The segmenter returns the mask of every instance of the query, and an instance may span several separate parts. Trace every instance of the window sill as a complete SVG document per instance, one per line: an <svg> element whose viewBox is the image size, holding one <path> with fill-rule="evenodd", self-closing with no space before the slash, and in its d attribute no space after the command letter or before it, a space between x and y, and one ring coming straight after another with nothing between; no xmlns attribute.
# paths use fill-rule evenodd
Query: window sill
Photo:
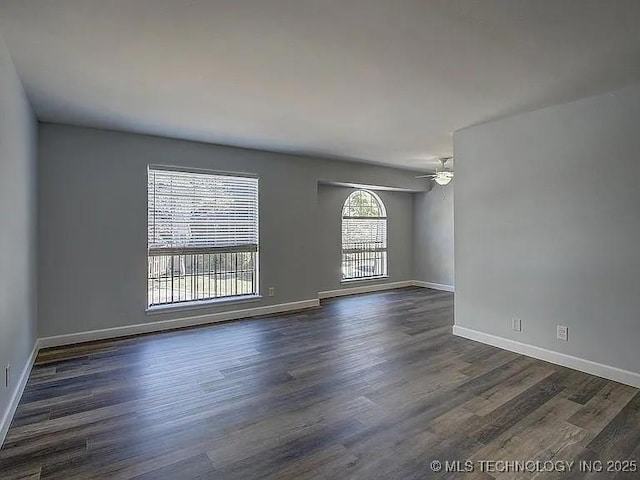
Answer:
<svg viewBox="0 0 640 480"><path fill-rule="evenodd" d="M151 315L179 311L203 309L232 304L252 303L262 300L262 295L245 295L247 296L242 296L208 300L202 301L183 302L171 304L150 306L146 308L145 312L147 315Z"/></svg>
<svg viewBox="0 0 640 480"><path fill-rule="evenodd" d="M388 279L390 275L380 275L382 276L368 277L364 277L348 279L344 279L339 283L343 284L358 283L365 281L373 281L383 279Z"/></svg>

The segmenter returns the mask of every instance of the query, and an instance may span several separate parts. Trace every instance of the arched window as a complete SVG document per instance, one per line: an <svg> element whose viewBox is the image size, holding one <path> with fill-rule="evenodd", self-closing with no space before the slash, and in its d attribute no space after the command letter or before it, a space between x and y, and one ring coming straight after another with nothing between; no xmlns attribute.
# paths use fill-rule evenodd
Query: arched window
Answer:
<svg viewBox="0 0 640 480"><path fill-rule="evenodd" d="M385 207L381 200L375 193L365 190L357 190L350 194L344 204L342 212L342 279L347 280L387 276L387 219Z"/></svg>

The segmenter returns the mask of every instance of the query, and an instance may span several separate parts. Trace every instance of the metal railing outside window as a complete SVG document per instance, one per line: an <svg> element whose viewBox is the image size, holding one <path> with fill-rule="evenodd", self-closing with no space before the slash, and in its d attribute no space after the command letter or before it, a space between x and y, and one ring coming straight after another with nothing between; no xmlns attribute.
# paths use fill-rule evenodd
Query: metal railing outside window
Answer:
<svg viewBox="0 0 640 480"><path fill-rule="evenodd" d="M150 252L148 259L148 293L149 305L158 305L206 300L227 297L257 295L257 252L254 250L226 252L179 253L167 255L160 252Z"/></svg>

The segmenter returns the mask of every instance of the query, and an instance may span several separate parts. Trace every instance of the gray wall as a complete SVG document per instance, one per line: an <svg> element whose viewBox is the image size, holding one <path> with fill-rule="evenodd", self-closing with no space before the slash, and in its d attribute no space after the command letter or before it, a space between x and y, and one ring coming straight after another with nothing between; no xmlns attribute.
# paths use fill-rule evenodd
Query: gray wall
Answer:
<svg viewBox="0 0 640 480"><path fill-rule="evenodd" d="M341 234L342 208L346 199L356 189L327 185L318 185L318 210L317 223L320 227L316 241L316 249L319 261L317 267L317 285L318 291L325 291L364 285L368 281L349 282L341 285ZM371 280L367 283L385 283L409 280L413 280L412 262L413 244L413 194L409 193L392 191L375 191L383 202L387 211L388 249L387 253L389 278L382 280Z"/></svg>
<svg viewBox="0 0 640 480"><path fill-rule="evenodd" d="M640 301L638 278L640 268L640 84L618 91L462 130L454 135L456 162L455 237L456 274L455 321L457 325L640 373ZM556 324L569 326L569 342L556 341ZM511 332L510 323L513 316L522 317L523 332Z"/></svg>
<svg viewBox="0 0 640 480"><path fill-rule="evenodd" d="M49 336L149 322L188 315L242 308L236 305L187 312L146 315L146 166L151 163L257 173L260 178L260 284L264 295L267 287L275 287L276 296L265 298L249 307L317 298L318 291L336 285L317 273L328 265L339 264L339 257L318 255L318 245L326 231L319 220L318 179L424 190L424 181L415 179L414 172L361 164L324 160L140 135L51 124L40 125L39 160L39 273L39 337ZM393 270L392 280L405 279L409 271L404 260L399 260L397 275ZM410 223L405 218L403 235L411 242Z"/></svg>
<svg viewBox="0 0 640 480"><path fill-rule="evenodd" d="M0 280L0 422L4 417L9 402L35 343L36 333L36 278L35 273L36 233L35 215L36 181L36 122L6 48L0 38ZM5 366L11 363L11 380L9 388L5 388L4 378Z"/></svg>
<svg viewBox="0 0 640 480"><path fill-rule="evenodd" d="M434 183L432 189L427 192L414 194L414 275L416 280L440 284L450 286L454 286L454 223L453 214L454 180L448 186L440 186Z"/></svg>

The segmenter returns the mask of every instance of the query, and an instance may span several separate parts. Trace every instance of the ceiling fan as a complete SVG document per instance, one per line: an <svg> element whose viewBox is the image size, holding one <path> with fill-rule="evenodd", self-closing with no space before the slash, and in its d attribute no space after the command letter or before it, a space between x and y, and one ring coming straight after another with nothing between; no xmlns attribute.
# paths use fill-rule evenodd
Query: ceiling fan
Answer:
<svg viewBox="0 0 640 480"><path fill-rule="evenodd" d="M453 178L454 172L446 167L445 165L447 161L453 159L453 157L445 157L439 159L442 165L442 167L431 174L416 176L416 178L430 178L434 180L438 184L443 186L449 184Z"/></svg>

